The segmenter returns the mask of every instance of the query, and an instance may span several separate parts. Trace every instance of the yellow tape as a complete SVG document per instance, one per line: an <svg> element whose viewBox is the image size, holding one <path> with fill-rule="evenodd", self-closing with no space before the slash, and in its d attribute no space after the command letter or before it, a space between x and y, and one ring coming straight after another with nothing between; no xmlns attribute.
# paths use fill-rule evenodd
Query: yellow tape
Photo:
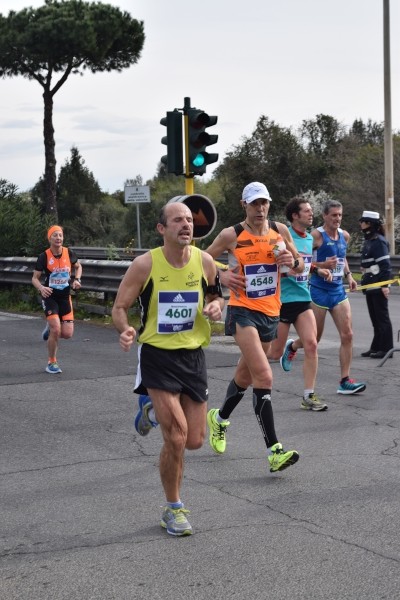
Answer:
<svg viewBox="0 0 400 600"><path fill-rule="evenodd" d="M356 290L352 291L357 291L365 289L377 288L394 283L396 283L400 285L399 280L399 278L395 278L390 280L379 282L369 284L361 285L363 286L358 286ZM350 289L351 288L346 288L346 291Z"/></svg>
<svg viewBox="0 0 400 600"><path fill-rule="evenodd" d="M390 280L363 285L357 287L356 291L373 288L377 288L394 283L396 283L400 286L400 278L396 278ZM220 262L216 260L214 260L215 263L218 269L224 270L228 270L229 266ZM346 291L350 289L347 286Z"/></svg>

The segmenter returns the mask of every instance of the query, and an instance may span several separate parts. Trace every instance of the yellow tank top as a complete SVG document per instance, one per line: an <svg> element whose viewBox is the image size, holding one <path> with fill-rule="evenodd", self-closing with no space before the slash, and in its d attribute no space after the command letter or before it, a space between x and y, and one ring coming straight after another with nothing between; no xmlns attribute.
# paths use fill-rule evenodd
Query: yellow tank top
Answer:
<svg viewBox="0 0 400 600"><path fill-rule="evenodd" d="M138 342L149 344L162 349L192 349L208 345L210 341L210 324L202 313L206 291L208 283L203 268L201 252L198 248L191 246L191 254L189 262L182 268L176 268L170 265L164 255L161 247L150 250L152 261L152 267L149 276L139 297L142 324L139 331Z"/></svg>
<svg viewBox="0 0 400 600"><path fill-rule="evenodd" d="M279 234L270 227L268 233L262 236L254 235L245 230L238 224L235 228L237 235L237 243L235 249L229 252L228 259L230 268L239 268L239 272L246 276L246 290L241 290L237 292L230 291L229 305L234 306L239 306L258 311L270 316L279 316L281 304L280 297L280 276L273 252L273 247L277 243Z"/></svg>

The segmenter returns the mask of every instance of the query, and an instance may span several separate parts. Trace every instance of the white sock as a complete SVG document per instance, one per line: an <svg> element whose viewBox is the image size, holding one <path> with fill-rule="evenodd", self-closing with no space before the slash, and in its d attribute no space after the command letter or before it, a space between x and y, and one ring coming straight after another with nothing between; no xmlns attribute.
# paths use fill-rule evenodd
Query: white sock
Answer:
<svg viewBox="0 0 400 600"><path fill-rule="evenodd" d="M314 389L305 389L304 392L304 399L308 399L310 394L313 394L314 393Z"/></svg>
<svg viewBox="0 0 400 600"><path fill-rule="evenodd" d="M182 508L183 506L183 504L181 500L179 499L178 501L174 502L166 502L167 506L171 508L172 509Z"/></svg>
<svg viewBox="0 0 400 600"><path fill-rule="evenodd" d="M220 416L219 411L218 411L215 416L216 421L219 423L223 423L227 420L225 419L224 419Z"/></svg>

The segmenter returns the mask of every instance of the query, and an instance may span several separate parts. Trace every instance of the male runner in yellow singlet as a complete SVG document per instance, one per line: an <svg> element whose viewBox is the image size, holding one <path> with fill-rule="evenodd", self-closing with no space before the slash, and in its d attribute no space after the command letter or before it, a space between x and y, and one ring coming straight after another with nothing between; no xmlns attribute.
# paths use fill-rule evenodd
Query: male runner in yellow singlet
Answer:
<svg viewBox="0 0 400 600"><path fill-rule="evenodd" d="M221 312L224 304L215 264L210 255L191 245L193 234L193 220L191 211L182 203L167 203L162 211L156 228L163 238L163 246L149 251L135 259L121 282L112 313L114 323L120 334L120 346L127 352L135 341L136 331L128 322L128 310L137 298L141 306L142 321L137 340L139 344L139 360L135 390L138 394L147 394L151 399L144 404L139 404L139 434L146 435L157 421L160 426L164 443L161 451L159 468L166 499L166 503L160 524L173 536L191 535L192 528L187 519L187 512L180 498L180 490L183 474L185 448L196 449L201 447L205 438L208 389L206 368L203 347L210 343L210 325L208 319L215 321L221 319Z"/></svg>

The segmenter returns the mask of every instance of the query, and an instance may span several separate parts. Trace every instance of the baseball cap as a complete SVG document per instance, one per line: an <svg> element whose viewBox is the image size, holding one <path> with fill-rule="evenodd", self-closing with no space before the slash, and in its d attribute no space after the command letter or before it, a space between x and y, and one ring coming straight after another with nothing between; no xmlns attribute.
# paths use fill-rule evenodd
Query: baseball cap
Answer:
<svg viewBox="0 0 400 600"><path fill-rule="evenodd" d="M272 201L267 188L263 183L257 182L252 182L245 186L243 190L242 196L242 200L247 203L251 203L257 199L265 199L269 201Z"/></svg>
<svg viewBox="0 0 400 600"><path fill-rule="evenodd" d="M360 217L359 221L372 222L379 222L380 224L380 216L378 212L364 210L361 217Z"/></svg>

